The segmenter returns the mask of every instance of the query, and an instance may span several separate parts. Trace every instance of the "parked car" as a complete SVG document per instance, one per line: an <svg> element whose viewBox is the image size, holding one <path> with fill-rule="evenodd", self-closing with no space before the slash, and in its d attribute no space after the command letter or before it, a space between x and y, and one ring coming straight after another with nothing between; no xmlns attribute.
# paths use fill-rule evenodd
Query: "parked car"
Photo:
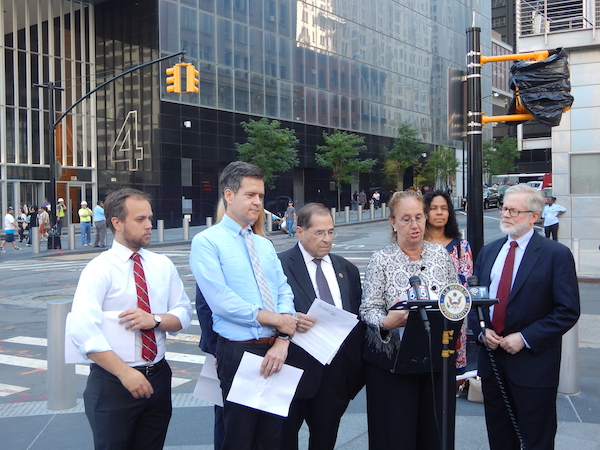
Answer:
<svg viewBox="0 0 600 450"><path fill-rule="evenodd" d="M498 207L500 204L500 198L497 189L489 187L490 188L483 188L483 204L485 210L492 207Z"/></svg>
<svg viewBox="0 0 600 450"><path fill-rule="evenodd" d="M498 186L497 190L499 197L499 206L502 206L503 204L503 200L505 192L511 185L507 184L503 184L503 185Z"/></svg>
<svg viewBox="0 0 600 450"><path fill-rule="evenodd" d="M265 203L265 209L269 210L274 214L278 216L283 217L288 206L288 203L292 201L291 197L285 196L280 196L275 199L267 201Z"/></svg>
<svg viewBox="0 0 600 450"><path fill-rule="evenodd" d="M287 233L287 230L285 222L282 217L278 216L278 215L273 213L266 209L264 210L265 214L265 221L267 221L270 216L272 223L272 231L276 231L280 230L286 233ZM268 221L265 225L265 228L268 229Z"/></svg>

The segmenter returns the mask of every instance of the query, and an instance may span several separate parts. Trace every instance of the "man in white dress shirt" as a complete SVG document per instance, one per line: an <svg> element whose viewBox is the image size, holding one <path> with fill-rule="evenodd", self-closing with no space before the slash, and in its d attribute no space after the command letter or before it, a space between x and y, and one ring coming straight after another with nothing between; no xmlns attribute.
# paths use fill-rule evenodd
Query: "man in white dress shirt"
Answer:
<svg viewBox="0 0 600 450"><path fill-rule="evenodd" d="M191 304L176 269L169 259L144 249L150 243L153 213L147 196L142 191L126 188L109 194L105 203L105 209L107 224L115 236L112 248L92 260L82 272L74 298L71 316L67 326L67 338L73 341L82 357L91 360L91 369L84 395L85 410L92 429L96 449L129 448L162 449L171 415L171 370L164 358L166 332L174 334L188 327L191 320ZM124 333L135 332L135 356L133 361L124 361L124 356L113 350L101 327L106 311L118 311L119 322ZM149 307L138 306L139 297L144 297ZM152 344L148 345L148 333L151 333Z"/></svg>

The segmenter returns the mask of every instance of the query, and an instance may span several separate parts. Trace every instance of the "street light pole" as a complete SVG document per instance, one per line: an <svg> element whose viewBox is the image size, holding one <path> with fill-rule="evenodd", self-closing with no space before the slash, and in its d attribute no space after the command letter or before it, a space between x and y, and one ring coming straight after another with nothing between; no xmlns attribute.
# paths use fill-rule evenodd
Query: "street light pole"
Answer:
<svg viewBox="0 0 600 450"><path fill-rule="evenodd" d="M50 211L48 211L52 225L56 225L56 174L56 132L55 134L56 126L54 121L55 117L55 91L64 91L64 88L55 85L54 82L49 82L45 84L34 84L34 87L37 87L47 89L48 95L48 99L49 117L47 127L47 144L49 151L49 165L50 169L49 178L49 182L50 186L47 195L50 206Z"/></svg>

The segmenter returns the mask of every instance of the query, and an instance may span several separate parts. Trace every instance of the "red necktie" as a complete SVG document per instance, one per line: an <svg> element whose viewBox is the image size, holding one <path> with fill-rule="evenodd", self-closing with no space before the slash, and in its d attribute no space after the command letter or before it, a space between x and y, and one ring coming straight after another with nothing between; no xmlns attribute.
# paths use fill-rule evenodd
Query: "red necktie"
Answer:
<svg viewBox="0 0 600 450"><path fill-rule="evenodd" d="M515 260L515 250L518 245L516 241L512 241L505 261L498 287L497 296L500 302L494 306L492 325L495 332L499 335L504 331L505 325L506 306L508 302L509 297L512 284L514 260Z"/></svg>
<svg viewBox="0 0 600 450"><path fill-rule="evenodd" d="M139 253L134 253L131 257L134 262L134 277L136 288L138 304L139 308L146 312L151 313L144 271L141 262ZM140 330L142 334L142 357L145 361L152 362L156 358L157 348L154 330L152 328L147 330Z"/></svg>

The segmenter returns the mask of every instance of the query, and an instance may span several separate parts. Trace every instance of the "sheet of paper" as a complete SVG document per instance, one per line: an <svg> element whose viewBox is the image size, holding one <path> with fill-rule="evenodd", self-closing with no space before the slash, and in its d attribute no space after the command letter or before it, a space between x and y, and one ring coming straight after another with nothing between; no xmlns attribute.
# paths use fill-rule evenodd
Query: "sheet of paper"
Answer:
<svg viewBox="0 0 600 450"><path fill-rule="evenodd" d="M119 324L119 320L118 316L122 311L103 311L103 319L99 327L109 344L112 350L125 362L135 362L135 332L125 329L124 324ZM72 341L66 336L65 343L65 364L71 364L90 363L89 359L83 357L79 354L79 350ZM67 316L67 324L71 319L71 312Z"/></svg>
<svg viewBox="0 0 600 450"><path fill-rule="evenodd" d="M315 318L316 322L307 332L301 333L295 333L292 342L304 349L322 364L327 364L331 362L346 338L358 322L357 316L351 313L319 299L315 299L307 314Z"/></svg>
<svg viewBox="0 0 600 450"><path fill-rule="evenodd" d="M223 406L222 389L221 391L220 382L217 375L214 356L207 353L203 367L193 393L193 396L200 399L219 406Z"/></svg>
<svg viewBox="0 0 600 450"><path fill-rule="evenodd" d="M302 375L303 370L285 364L280 372L274 374L265 379L260 374L260 368L264 358L251 353L245 352L235 375L227 400L232 402L281 416L287 417L290 405Z"/></svg>

